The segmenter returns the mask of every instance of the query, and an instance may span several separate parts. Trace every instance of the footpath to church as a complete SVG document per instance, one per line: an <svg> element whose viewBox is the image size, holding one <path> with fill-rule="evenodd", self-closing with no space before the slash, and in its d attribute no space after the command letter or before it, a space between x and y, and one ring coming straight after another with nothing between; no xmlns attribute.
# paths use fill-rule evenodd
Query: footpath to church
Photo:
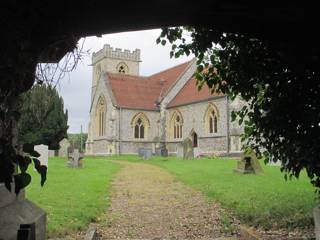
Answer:
<svg viewBox="0 0 320 240"><path fill-rule="evenodd" d="M106 219L97 225L97 230L102 239L236 239L237 231L233 232L234 238L229 235L233 233L223 231L223 211L217 203L210 202L200 193L188 187L176 180L174 176L159 167L148 164L138 163L120 162L123 166L113 181L113 188L111 196L111 204L106 214ZM237 229L237 223L230 223L234 225L234 229Z"/></svg>

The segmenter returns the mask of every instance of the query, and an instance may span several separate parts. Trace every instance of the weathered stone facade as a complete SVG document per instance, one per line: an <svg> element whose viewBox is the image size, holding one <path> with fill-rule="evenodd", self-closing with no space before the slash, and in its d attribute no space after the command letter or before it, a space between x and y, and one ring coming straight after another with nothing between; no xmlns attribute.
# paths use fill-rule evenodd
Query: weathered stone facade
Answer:
<svg viewBox="0 0 320 240"><path fill-rule="evenodd" d="M187 137L193 138L197 155L224 154L241 151L240 135L243 130L237 123L230 123L231 111L242 106L244 102L237 100L231 103L227 97L222 95L206 95L206 97L198 97L193 100L187 96L183 104L172 105L174 101L181 92L185 91L196 68L194 60L184 65L186 68L168 72L165 76L169 79L167 75L172 72L176 78L170 82L165 93L160 89L160 93L149 107L143 107L144 102L139 101L140 95L128 96L129 101L137 101L137 106L131 103L130 108L123 103L126 98L116 88L116 84L123 84L122 89L128 86L121 81L134 75L139 75L140 52L137 48L134 52L119 49L113 50L109 45L105 45L103 49L92 56L93 68L92 94L86 151L86 155L133 154L137 154L139 148L152 148L154 153L156 147L165 146L170 154L176 154L178 145ZM107 72L122 74L117 81L111 81L112 76L108 75ZM173 116L179 116L179 130L173 126ZM162 76L158 76L160 83L149 88L157 87L161 88L165 80ZM215 115L214 132L212 123L207 122L213 120L209 116L211 110ZM142 81L147 84L156 81L152 78L148 79L141 77ZM99 102L103 102L103 112L97 107ZM131 95L131 91L135 91L135 86L126 94ZM119 70L119 63L124 63L123 67ZM140 80L134 79L140 84ZM182 131L177 133L173 131Z"/></svg>

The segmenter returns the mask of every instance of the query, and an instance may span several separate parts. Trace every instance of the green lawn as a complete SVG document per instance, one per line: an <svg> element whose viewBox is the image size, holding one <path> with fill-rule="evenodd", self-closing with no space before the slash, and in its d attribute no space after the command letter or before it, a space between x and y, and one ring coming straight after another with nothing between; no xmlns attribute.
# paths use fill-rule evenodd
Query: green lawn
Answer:
<svg viewBox="0 0 320 240"><path fill-rule="evenodd" d="M234 173L233 170L236 165L236 160L220 159L206 159L184 160L173 157L166 158L156 157L144 162L158 165L166 169L176 175L179 180L201 191L210 198L217 200L226 208L231 210L240 219L244 222L254 226L258 225L267 229L272 228L286 228L307 227L312 225L312 209L315 204L315 196L314 191L305 173L300 176L299 180L285 181L279 167L262 165L264 171L264 175L243 175ZM135 161L144 161L136 156L119 156L112 159Z"/></svg>
<svg viewBox="0 0 320 240"><path fill-rule="evenodd" d="M85 166L81 169L74 169L66 167L66 160L62 158L49 158L49 167L47 176L47 180L43 188L41 189L39 175L30 167L29 171L33 176L31 185L27 187L27 197L47 212L47 232L49 236L61 236L72 231L86 228L88 223L95 220L107 207L109 203L108 195L113 174L120 169L119 164L109 162L102 158L85 158L83 161Z"/></svg>

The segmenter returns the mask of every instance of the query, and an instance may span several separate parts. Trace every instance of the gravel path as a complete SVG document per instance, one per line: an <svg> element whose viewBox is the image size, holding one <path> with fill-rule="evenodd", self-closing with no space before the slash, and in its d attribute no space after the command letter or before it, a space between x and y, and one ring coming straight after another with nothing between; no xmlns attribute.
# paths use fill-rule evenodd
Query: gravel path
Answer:
<svg viewBox="0 0 320 240"><path fill-rule="evenodd" d="M221 220L223 215L221 209L217 203L209 203L199 192L195 191L179 182L170 174L166 171L158 167L147 164L138 163L120 162L123 166L122 170L117 174L113 182L113 193L111 196L111 205L106 214L106 220L96 226L103 239L211 239L222 238L229 234L222 230ZM234 226L236 230L236 223Z"/></svg>

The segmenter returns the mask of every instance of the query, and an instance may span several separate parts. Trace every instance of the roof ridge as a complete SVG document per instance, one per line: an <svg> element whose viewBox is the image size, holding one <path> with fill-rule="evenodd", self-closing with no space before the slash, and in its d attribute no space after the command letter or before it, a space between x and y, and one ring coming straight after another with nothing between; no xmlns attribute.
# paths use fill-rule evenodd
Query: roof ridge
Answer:
<svg viewBox="0 0 320 240"><path fill-rule="evenodd" d="M105 73L109 75L110 74L120 76L127 76L131 77L146 78L150 78L147 76L139 75L129 74L119 73L115 73L107 71Z"/></svg>
<svg viewBox="0 0 320 240"><path fill-rule="evenodd" d="M190 61L185 63L189 63L188 64L184 70L180 73L176 79L169 87L164 94L161 100L162 101L168 94L177 83L178 82L179 82L182 76L186 73L187 69L189 69L195 61L195 58L194 58ZM186 85L189 80L193 78L191 77L192 78L188 79L184 85ZM178 91L177 95L181 91L184 86Z"/></svg>
<svg viewBox="0 0 320 240"><path fill-rule="evenodd" d="M190 62L194 60L192 58L191 60L184 62L169 68L165 69L161 71L148 76L149 77L153 77L155 75L165 72L180 66L182 65Z"/></svg>

